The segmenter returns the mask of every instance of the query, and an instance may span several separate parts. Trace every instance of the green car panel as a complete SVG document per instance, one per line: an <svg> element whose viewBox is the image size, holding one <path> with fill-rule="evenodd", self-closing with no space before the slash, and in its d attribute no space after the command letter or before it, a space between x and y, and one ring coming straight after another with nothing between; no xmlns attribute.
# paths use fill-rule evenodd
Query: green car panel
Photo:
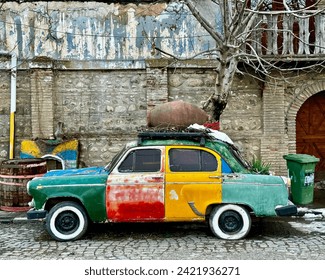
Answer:
<svg viewBox="0 0 325 280"><path fill-rule="evenodd" d="M288 205L288 192L281 177L267 175L245 174L230 174L223 176L224 178L222 185L222 203L232 203L250 206L256 216L276 216L275 210L276 206Z"/></svg>
<svg viewBox="0 0 325 280"><path fill-rule="evenodd" d="M74 199L80 202L85 208L91 220L97 222L106 221L105 194L106 184L108 173L104 173L98 175L58 176L37 178L29 182L29 193L34 198L35 208L37 209L41 209L52 199L65 198Z"/></svg>

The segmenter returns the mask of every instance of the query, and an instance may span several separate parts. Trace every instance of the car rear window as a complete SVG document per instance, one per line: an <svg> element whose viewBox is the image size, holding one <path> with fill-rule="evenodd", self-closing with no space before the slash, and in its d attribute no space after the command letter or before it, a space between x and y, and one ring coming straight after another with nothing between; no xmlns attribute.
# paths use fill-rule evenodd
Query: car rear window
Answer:
<svg viewBox="0 0 325 280"><path fill-rule="evenodd" d="M170 170L175 172L186 171L216 171L218 166L217 165L217 161L214 155L208 152L203 150L193 149L182 149L176 148L178 149L171 149L169 152L169 158Z"/></svg>

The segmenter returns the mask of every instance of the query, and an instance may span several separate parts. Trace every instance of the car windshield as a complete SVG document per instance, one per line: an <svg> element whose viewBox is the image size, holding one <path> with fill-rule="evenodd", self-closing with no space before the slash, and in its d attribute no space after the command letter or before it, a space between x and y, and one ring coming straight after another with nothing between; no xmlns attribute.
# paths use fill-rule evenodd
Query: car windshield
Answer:
<svg viewBox="0 0 325 280"><path fill-rule="evenodd" d="M113 157L112 161L107 164L104 169L107 171L111 171L111 170L115 165L123 154L124 154L127 149L126 145L124 148L119 151L121 152L119 152Z"/></svg>
<svg viewBox="0 0 325 280"><path fill-rule="evenodd" d="M230 149L231 152L236 159L244 168L249 169L250 169L250 165L244 158L241 154L239 150L233 145L229 145Z"/></svg>

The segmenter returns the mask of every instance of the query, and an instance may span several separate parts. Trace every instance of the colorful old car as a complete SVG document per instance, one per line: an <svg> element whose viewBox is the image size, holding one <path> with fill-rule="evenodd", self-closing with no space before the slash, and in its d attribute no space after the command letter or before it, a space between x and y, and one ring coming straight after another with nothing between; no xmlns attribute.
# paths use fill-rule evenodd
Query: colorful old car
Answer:
<svg viewBox="0 0 325 280"><path fill-rule="evenodd" d="M288 182L284 177L255 174L250 171L247 164L233 145L217 139L209 134L200 132L144 132L139 134L138 140L130 143L105 167L94 167L79 169L49 171L42 177L31 180L27 185L28 192L33 198L31 204L33 208L28 213L28 219L45 219L47 231L56 240L63 241L79 239L86 233L89 221L96 222L175 222L180 221L207 222L215 236L224 239L243 239L250 231L253 215L260 217L296 214L297 208L288 199Z"/></svg>

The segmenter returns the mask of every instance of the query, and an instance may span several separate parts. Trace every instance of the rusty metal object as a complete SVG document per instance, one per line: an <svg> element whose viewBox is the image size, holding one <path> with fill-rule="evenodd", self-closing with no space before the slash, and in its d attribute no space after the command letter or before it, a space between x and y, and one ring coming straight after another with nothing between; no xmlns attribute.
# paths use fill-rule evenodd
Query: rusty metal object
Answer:
<svg viewBox="0 0 325 280"><path fill-rule="evenodd" d="M27 193L26 186L28 181L35 177L39 177L44 175L47 171L47 163L45 159L14 159L12 160L5 160L0 163L0 209L6 211L22 211L28 208L28 202L30 202L32 198Z"/></svg>
<svg viewBox="0 0 325 280"><path fill-rule="evenodd" d="M174 101L162 104L157 106L149 112L147 118L147 122L149 127L167 128L174 127L181 128L185 128L194 123L202 124L208 121L209 117L206 112L195 105L186 102L179 100L181 101Z"/></svg>

